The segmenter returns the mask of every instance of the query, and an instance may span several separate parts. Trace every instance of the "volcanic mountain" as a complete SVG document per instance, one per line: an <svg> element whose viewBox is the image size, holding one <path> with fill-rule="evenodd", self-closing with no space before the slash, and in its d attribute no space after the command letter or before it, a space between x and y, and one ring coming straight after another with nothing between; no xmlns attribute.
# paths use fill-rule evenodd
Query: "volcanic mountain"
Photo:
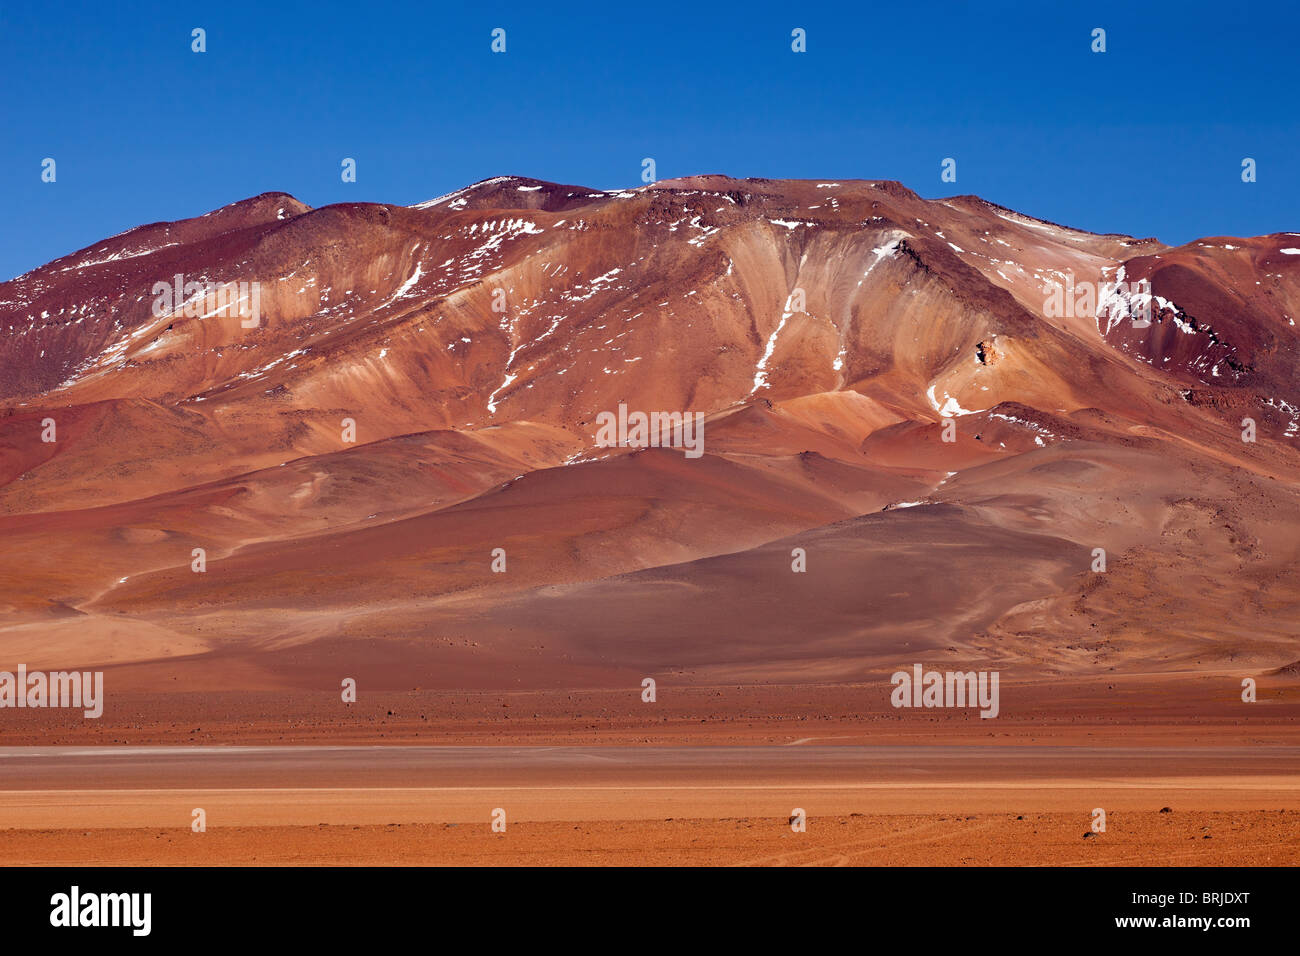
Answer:
<svg viewBox="0 0 1300 956"><path fill-rule="evenodd" d="M637 687L645 674L701 683L854 681L921 660L1039 675L1266 670L1298 660L1300 431L1300 234L1206 239L1179 246L1052 225L970 196L927 201L896 182L738 179L706 174L614 192L501 176L413 206L342 204L313 210L285 193L267 193L189 220L140 226L0 285L0 668L110 668L115 686L150 690L336 689L344 676L385 689ZM599 442L600 422L624 412L702 414L702 452ZM259 321L159 307L156 285L183 282L257 283ZM1145 294L1111 292L1117 282L1145 283ZM1101 290L1076 310L1074 289Z"/></svg>

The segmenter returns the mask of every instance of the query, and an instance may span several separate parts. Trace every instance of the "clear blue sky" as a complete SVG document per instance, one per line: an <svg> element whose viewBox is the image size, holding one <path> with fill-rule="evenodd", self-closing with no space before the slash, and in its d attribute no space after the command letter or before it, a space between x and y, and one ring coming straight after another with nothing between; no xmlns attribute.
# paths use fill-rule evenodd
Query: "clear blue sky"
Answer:
<svg viewBox="0 0 1300 956"><path fill-rule="evenodd" d="M260 192L281 189L314 206L350 200L411 204L492 175L515 174L605 188L639 185L642 157L655 157L659 178L706 172L765 177L897 179L927 197L973 193L1023 212L1077 227L1183 242L1202 235L1248 235L1300 229L1300 92L1295 68L1300 12L1287 3L1082 2L990 3L900 2L725 4L622 0L602 4L382 2L242 3L124 3L4 4L0 12L0 278L7 278L137 224L192 216ZM956 185L939 181L944 156L958 159ZM342 158L358 160L358 182L340 182ZM1258 161L1258 183L1241 183L1241 159ZM507 29L507 53L490 52L492 28ZM1107 29L1107 53L1090 52L1092 28ZM42 158L57 159L57 183L40 182ZM792 28L806 29L808 53L790 52ZM207 29L207 53L190 52L193 27Z"/></svg>

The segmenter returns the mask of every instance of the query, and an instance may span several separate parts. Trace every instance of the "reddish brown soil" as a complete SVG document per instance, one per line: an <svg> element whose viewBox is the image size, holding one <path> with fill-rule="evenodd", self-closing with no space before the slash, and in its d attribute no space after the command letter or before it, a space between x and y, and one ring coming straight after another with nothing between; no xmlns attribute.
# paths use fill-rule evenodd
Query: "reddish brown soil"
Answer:
<svg viewBox="0 0 1300 956"><path fill-rule="evenodd" d="M1300 812L1254 810L1183 814L1150 811L1111 815L1106 833L1089 837L1087 817L1059 813L890 815L859 814L811 818L805 833L794 833L782 818L680 819L657 821L534 822L509 824L505 833L492 833L488 824L405 824L350 826L230 827L195 834L186 829L23 830L3 833L3 862L7 865L193 865L604 866L755 865L984 866L1271 866L1300 864Z"/></svg>

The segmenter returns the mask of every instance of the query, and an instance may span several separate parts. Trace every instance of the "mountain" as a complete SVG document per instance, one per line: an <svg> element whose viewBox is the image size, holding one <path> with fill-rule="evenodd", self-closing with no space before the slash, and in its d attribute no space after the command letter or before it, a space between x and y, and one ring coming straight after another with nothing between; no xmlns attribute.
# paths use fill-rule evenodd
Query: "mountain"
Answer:
<svg viewBox="0 0 1300 956"><path fill-rule="evenodd" d="M343 675L388 688L607 687L666 673L696 683L853 681L915 662L992 665L1027 676L1256 671L1295 662L1300 538L1300 378L1295 317L1300 310L1300 234L1205 239L1180 246L1046 223L971 196L927 201L896 182L738 179L705 174L616 192L501 176L416 205L341 204L313 210L285 193L267 193L192 219L137 227L0 285L0 646L6 666L111 667L117 686L144 690L335 688ZM700 448L611 446L599 439L619 411L702 416ZM158 290L180 281L257 289L258 319L181 307L189 292L160 307Z"/></svg>

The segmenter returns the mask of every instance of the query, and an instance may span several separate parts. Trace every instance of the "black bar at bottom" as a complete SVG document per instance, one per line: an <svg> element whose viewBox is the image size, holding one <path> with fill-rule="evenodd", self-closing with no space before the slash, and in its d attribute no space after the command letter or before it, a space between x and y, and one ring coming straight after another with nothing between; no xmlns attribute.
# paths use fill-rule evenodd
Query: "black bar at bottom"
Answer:
<svg viewBox="0 0 1300 956"><path fill-rule="evenodd" d="M921 868L764 872L748 869L583 869L287 868L41 868L0 870L0 905L7 942L30 939L143 945L283 940L296 946L409 937L449 945L588 940L603 947L670 945L712 937L732 944L750 938L768 947L788 938L804 950L847 934L846 942L881 943L898 931L922 943L1001 943L1105 939L1186 944L1197 939L1218 947L1291 937L1295 870L1270 868L932 869Z"/></svg>

